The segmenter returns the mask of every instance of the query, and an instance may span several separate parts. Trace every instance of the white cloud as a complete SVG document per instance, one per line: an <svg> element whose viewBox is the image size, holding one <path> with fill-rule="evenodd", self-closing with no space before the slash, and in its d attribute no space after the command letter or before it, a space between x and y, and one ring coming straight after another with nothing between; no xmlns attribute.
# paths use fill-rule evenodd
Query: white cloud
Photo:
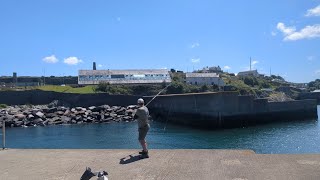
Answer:
<svg viewBox="0 0 320 180"><path fill-rule="evenodd" d="M295 32L291 34L288 36L286 36L284 40L291 40L293 41L303 39L308 39L320 37L320 24L316 25L310 26L307 26L304 28L299 32Z"/></svg>
<svg viewBox="0 0 320 180"><path fill-rule="evenodd" d="M278 34L276 32L272 31L271 34L272 36L276 36Z"/></svg>
<svg viewBox="0 0 320 180"><path fill-rule="evenodd" d="M98 65L99 68L103 67L103 65L99 64Z"/></svg>
<svg viewBox="0 0 320 180"><path fill-rule="evenodd" d="M257 64L258 63L260 62L255 60L253 61L252 61L251 65L252 63L252 67L253 66Z"/></svg>
<svg viewBox="0 0 320 180"><path fill-rule="evenodd" d="M200 62L200 58L192 58L191 61L193 63L199 63Z"/></svg>
<svg viewBox="0 0 320 180"><path fill-rule="evenodd" d="M286 27L284 24L284 23L279 22L277 25L277 29L279 30L286 35L289 35L295 32L296 30L296 28L294 27Z"/></svg>
<svg viewBox="0 0 320 180"><path fill-rule="evenodd" d="M194 48L199 47L201 45L197 42L195 43L194 43L189 47Z"/></svg>
<svg viewBox="0 0 320 180"><path fill-rule="evenodd" d="M307 13L304 15L308 17L313 16L320 16L320 5L317 6L317 7L307 10Z"/></svg>
<svg viewBox="0 0 320 180"><path fill-rule="evenodd" d="M69 57L64 59L64 63L70 65L76 65L83 62L82 60L77 58L78 57Z"/></svg>
<svg viewBox="0 0 320 180"><path fill-rule="evenodd" d="M224 66L223 68L224 70L228 70L232 68L228 66Z"/></svg>
<svg viewBox="0 0 320 180"><path fill-rule="evenodd" d="M257 69L256 65L260 62L256 60L253 60L251 63L251 70ZM245 71L249 71L250 70L250 66L245 67L241 68Z"/></svg>
<svg viewBox="0 0 320 180"><path fill-rule="evenodd" d="M59 60L54 56L56 55L50 55L52 56L45 57L42 59L44 62L49 63L57 63Z"/></svg>
<svg viewBox="0 0 320 180"><path fill-rule="evenodd" d="M308 39L320 37L320 24L313 25L311 26L307 26L300 30L301 31L296 31L296 28L294 27L287 27L282 23L278 23L277 27L284 35L284 40L287 41L294 41L304 39Z"/></svg>

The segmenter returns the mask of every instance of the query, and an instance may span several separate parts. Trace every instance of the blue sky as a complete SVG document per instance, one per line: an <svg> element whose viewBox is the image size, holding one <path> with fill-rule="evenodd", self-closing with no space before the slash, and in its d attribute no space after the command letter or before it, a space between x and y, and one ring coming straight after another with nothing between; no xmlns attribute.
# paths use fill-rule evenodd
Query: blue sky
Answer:
<svg viewBox="0 0 320 180"><path fill-rule="evenodd" d="M14 0L0 0L0 75L11 75L16 72L20 75L40 76L44 74L57 76L66 75L77 75L77 69L91 69L94 61L98 64L98 69L174 68L185 71L190 71L207 66L215 66L219 65L227 71L236 73L248 69L251 56L254 68L265 74L274 74L283 76L286 80L296 82L308 82L320 77L320 0L244 0L240 1L220 0L142 0L133 1L113 0L32 0L28 1Z"/></svg>

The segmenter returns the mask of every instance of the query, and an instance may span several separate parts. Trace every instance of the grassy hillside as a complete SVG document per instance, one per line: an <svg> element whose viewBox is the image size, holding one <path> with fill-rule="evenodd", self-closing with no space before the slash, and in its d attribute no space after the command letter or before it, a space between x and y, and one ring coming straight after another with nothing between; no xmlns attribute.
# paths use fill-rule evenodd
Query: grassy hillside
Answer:
<svg viewBox="0 0 320 180"><path fill-rule="evenodd" d="M37 89L45 91L63 92L66 93L78 93L82 94L91 93L96 93L95 90L96 86L92 85L81 87L76 87L66 86L68 85L64 86L46 85L48 86L41 86L34 89Z"/></svg>
<svg viewBox="0 0 320 180"><path fill-rule="evenodd" d="M281 100L283 95L276 92L282 92L289 97L293 98L293 99L297 96L298 92L291 88L287 84L282 77L278 76L264 77L255 77L251 76L245 77L238 77L233 74L225 73L221 73L220 76L224 81L226 85L224 91L236 91L242 95L253 95L257 98L270 97L274 98L279 96ZM102 83L98 85L91 85L80 87L77 85L68 85L64 86L54 85L50 85L37 87L33 87L9 89L7 90L32 90L36 89L44 91L50 91L68 93L79 93L83 94L90 93L97 93L102 92L115 95L155 95L165 87L168 85L166 83L158 84L147 84L115 85L110 84L106 83ZM198 86L185 83L185 74L181 72L171 72L172 84L161 94L176 94L187 93L210 92L220 91L224 90L215 85L206 85ZM275 81L275 79L279 79L283 81ZM271 95L274 94L274 97Z"/></svg>

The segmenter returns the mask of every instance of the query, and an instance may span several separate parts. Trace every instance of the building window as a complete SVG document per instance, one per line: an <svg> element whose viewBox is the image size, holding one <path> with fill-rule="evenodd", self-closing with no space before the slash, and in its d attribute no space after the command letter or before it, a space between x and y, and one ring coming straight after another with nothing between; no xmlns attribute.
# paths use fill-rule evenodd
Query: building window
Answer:
<svg viewBox="0 0 320 180"><path fill-rule="evenodd" d="M125 78L124 74L113 74L115 75L111 75L111 78Z"/></svg>

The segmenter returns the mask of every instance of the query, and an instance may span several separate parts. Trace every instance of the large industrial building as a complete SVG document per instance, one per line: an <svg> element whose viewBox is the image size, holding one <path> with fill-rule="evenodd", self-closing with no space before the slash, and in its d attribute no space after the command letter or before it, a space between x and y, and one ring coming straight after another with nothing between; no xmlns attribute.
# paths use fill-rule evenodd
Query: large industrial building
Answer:
<svg viewBox="0 0 320 180"><path fill-rule="evenodd" d="M79 70L78 83L78 84L83 85L87 85L103 83L118 84L153 84L167 82L165 83L170 83L171 81L170 75L167 69L141 69L139 70Z"/></svg>

